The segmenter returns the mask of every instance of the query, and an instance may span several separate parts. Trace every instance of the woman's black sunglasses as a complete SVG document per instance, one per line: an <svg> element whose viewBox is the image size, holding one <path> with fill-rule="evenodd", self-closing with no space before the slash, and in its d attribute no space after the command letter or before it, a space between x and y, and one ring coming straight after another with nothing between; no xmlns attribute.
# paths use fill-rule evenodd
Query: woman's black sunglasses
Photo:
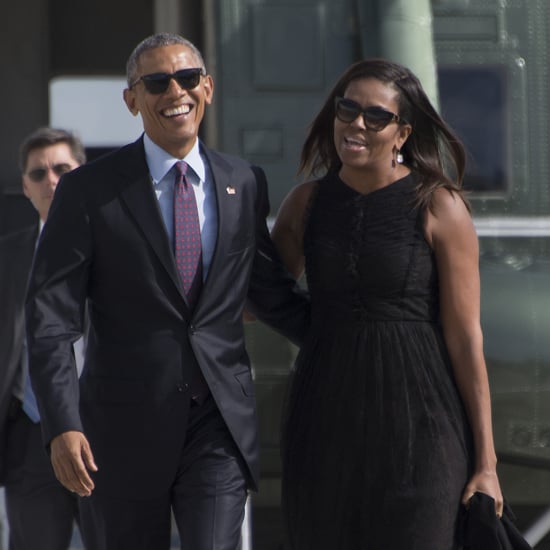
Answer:
<svg viewBox="0 0 550 550"><path fill-rule="evenodd" d="M350 99L341 97L335 97L335 115L341 122L350 123L357 119L358 116L362 115L364 123L367 129L377 132L381 131L392 122L406 122L394 113L378 107L369 107L364 109L356 102Z"/></svg>
<svg viewBox="0 0 550 550"><path fill-rule="evenodd" d="M151 94L157 95L166 92L172 79L174 79L183 90L190 90L196 87L200 81L200 77L205 75L203 68L189 68L176 71L172 74L166 73L155 73L142 76L136 79L128 88L131 88L141 81L143 82L146 90Z"/></svg>

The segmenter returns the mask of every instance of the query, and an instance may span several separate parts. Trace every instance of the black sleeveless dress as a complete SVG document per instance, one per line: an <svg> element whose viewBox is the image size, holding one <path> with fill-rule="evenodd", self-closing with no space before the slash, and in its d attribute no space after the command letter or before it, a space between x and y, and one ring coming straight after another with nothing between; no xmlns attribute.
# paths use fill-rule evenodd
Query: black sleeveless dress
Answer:
<svg viewBox="0 0 550 550"><path fill-rule="evenodd" d="M438 282L435 259L423 233L423 212L415 207L414 178L410 175L365 196L356 192L333 174L318 182L307 216L304 239L307 279L312 301L312 330L300 352L291 379L283 436L283 506L291 550L454 550L454 532L462 493L471 469L471 437L464 409L455 384L438 317Z"/></svg>

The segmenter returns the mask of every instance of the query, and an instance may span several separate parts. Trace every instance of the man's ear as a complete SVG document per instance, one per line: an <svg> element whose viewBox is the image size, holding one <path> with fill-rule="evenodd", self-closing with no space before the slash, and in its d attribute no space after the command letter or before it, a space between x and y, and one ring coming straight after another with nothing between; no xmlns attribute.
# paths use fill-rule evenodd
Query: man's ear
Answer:
<svg viewBox="0 0 550 550"><path fill-rule="evenodd" d="M30 199L30 195L28 190L27 185L24 178L22 180L22 187L23 193L26 198Z"/></svg>
<svg viewBox="0 0 550 550"><path fill-rule="evenodd" d="M213 94L214 90L214 84L213 79L210 74L209 76L208 74L204 76L203 88L205 92L205 101L208 105L212 103Z"/></svg>
<svg viewBox="0 0 550 550"><path fill-rule="evenodd" d="M126 88L123 92L123 98L129 111L135 116L139 115L139 110L136 105L136 98L135 93L133 90Z"/></svg>

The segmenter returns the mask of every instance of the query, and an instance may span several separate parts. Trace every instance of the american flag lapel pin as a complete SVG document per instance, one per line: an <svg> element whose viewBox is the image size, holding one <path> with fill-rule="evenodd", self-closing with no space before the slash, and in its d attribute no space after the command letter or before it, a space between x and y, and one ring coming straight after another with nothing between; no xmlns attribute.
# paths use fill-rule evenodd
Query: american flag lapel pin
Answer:
<svg viewBox="0 0 550 550"><path fill-rule="evenodd" d="M236 191L234 187L230 185L229 184L226 188L226 191L228 195L235 195L236 193Z"/></svg>

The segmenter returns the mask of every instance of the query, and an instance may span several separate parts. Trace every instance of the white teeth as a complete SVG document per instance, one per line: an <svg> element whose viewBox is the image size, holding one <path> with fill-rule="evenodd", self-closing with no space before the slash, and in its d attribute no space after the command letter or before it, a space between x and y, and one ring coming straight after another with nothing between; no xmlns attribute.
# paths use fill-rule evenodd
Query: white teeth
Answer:
<svg viewBox="0 0 550 550"><path fill-rule="evenodd" d="M174 108L169 109L165 109L163 112L164 115L170 117L189 113L190 111L190 106L189 104L185 104Z"/></svg>
<svg viewBox="0 0 550 550"><path fill-rule="evenodd" d="M345 141L349 144L361 146L365 146L367 145L364 141L356 139L350 138L345 138Z"/></svg>

